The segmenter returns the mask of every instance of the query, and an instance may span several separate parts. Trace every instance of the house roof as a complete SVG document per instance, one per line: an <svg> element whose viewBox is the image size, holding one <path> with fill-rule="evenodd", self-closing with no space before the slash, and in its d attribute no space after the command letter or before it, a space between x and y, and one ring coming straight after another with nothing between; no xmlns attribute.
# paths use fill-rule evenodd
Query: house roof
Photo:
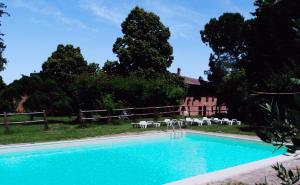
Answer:
<svg viewBox="0 0 300 185"><path fill-rule="evenodd" d="M184 83L190 85L201 85L199 79L192 78L190 77L185 77L184 75L183 79L184 77Z"/></svg>

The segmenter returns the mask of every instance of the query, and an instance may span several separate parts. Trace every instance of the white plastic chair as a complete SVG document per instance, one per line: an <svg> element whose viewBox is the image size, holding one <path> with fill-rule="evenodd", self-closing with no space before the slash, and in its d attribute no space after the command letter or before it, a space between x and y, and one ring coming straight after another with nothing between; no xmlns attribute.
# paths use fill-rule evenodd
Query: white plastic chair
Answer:
<svg viewBox="0 0 300 185"><path fill-rule="evenodd" d="M211 125L211 119L210 119L206 117L203 117L202 121L203 119L203 124L206 123L207 125Z"/></svg>
<svg viewBox="0 0 300 185"><path fill-rule="evenodd" d="M195 118L194 117L193 122L198 124L198 126L202 126L203 124L203 120L197 119L199 118Z"/></svg>
<svg viewBox="0 0 300 185"><path fill-rule="evenodd" d="M184 120L178 120L177 122L178 126L182 127L184 124Z"/></svg>
<svg viewBox="0 0 300 185"><path fill-rule="evenodd" d="M241 125L241 121L240 121L236 119L232 119L232 123L236 123L237 125Z"/></svg>
<svg viewBox="0 0 300 185"><path fill-rule="evenodd" d="M154 121L146 121L147 125L147 127L150 126L154 126Z"/></svg>
<svg viewBox="0 0 300 185"><path fill-rule="evenodd" d="M185 120L186 123L192 125L193 123L193 119L189 117L188 116Z"/></svg>
<svg viewBox="0 0 300 185"><path fill-rule="evenodd" d="M139 125L139 123L131 123L132 126L137 128Z"/></svg>
<svg viewBox="0 0 300 185"><path fill-rule="evenodd" d="M163 122L169 127L173 125L173 121L172 123L171 119L165 119Z"/></svg>
<svg viewBox="0 0 300 185"><path fill-rule="evenodd" d="M147 121L140 121L139 124L140 128L147 128L148 124L147 125Z"/></svg>
<svg viewBox="0 0 300 185"><path fill-rule="evenodd" d="M169 119L165 119L162 121L157 121L157 123L159 123L161 125L165 125L170 126L171 122L170 124L171 120Z"/></svg>
<svg viewBox="0 0 300 185"><path fill-rule="evenodd" d="M233 123L233 121L228 119L229 118L223 118L221 122L221 124L227 123L225 124L232 125Z"/></svg>
<svg viewBox="0 0 300 185"><path fill-rule="evenodd" d="M219 123L222 121L218 118L213 118L211 121L218 124Z"/></svg>
<svg viewBox="0 0 300 185"><path fill-rule="evenodd" d="M159 122L155 122L153 123L154 127L160 127L160 123Z"/></svg>

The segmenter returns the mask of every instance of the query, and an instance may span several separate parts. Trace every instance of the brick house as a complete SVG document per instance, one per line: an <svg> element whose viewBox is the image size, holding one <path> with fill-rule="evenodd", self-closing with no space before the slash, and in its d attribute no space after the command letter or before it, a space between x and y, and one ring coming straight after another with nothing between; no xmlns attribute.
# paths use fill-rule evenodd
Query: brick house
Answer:
<svg viewBox="0 0 300 185"><path fill-rule="evenodd" d="M218 113L227 113L227 109L226 105L218 106L217 99L214 86L209 83L205 81L201 82L197 79L183 76L184 80L184 83L187 85L188 89L187 95L183 101L183 102L180 109L182 115L184 115L184 111L188 111L186 112L189 113L189 116L212 116ZM181 69L180 71L180 67L177 71L177 75L180 75Z"/></svg>

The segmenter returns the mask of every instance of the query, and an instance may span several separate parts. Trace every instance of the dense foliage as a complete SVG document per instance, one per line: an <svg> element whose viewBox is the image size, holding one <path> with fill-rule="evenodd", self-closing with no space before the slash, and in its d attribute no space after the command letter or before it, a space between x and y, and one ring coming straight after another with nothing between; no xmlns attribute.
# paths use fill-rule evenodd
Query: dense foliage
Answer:
<svg viewBox="0 0 300 185"><path fill-rule="evenodd" d="M185 95L185 89L183 85L179 85L176 81L167 79L163 77L150 80L133 75L127 77L119 76L109 76L103 73L98 75L89 75L79 76L72 85L72 91L77 103L81 108L85 109L106 108L106 103L103 104L103 102L108 102L108 99L115 100L116 104L111 107L130 107L134 106L139 107L148 106L171 105L178 104L180 99ZM102 98L106 96L106 100Z"/></svg>
<svg viewBox="0 0 300 185"><path fill-rule="evenodd" d="M245 20L240 14L234 13L225 13L217 19L212 19L205 27L201 34L202 40L211 47L213 52L211 55L209 65L210 69L205 72L208 76L209 80L216 85L220 103L225 102L229 108L231 116L247 119L255 122L257 126L264 127L258 131L259 136L266 141L275 143L281 145L291 139L299 145L300 115L299 97L300 83L299 84L300 73L300 1L296 0L255 0L256 9L251 20ZM263 109L259 108L260 104Z"/></svg>
<svg viewBox="0 0 300 185"><path fill-rule="evenodd" d="M168 42L170 35L169 29L164 26L157 15L147 12L140 8L136 7L130 13L127 18L122 24L123 38L118 38L112 49L119 56L119 61L107 61L101 70L97 64L93 63L88 63L84 58L79 47L75 47L71 45L58 45L56 50L51 55L42 65L42 71L38 73L33 73L29 76L24 76L5 87L0 80L0 88L3 89L0 94L0 111L14 111L21 100L25 100L23 106L26 111L36 111L47 110L48 114L60 115L62 114L67 115L78 113L80 109L108 109L111 113L112 109L123 107L138 107L149 106L170 105L179 104L179 101L185 96L186 90L181 77L167 72L167 68L172 64L172 48Z"/></svg>
<svg viewBox="0 0 300 185"><path fill-rule="evenodd" d="M238 13L225 13L217 19L213 18L210 21L200 33L203 42L207 44L212 48L213 52L210 57L209 61L209 65L210 69L205 72L208 76L208 80L209 80L217 84L221 82L223 77L229 73L232 69L237 68L244 59L246 55L245 40L245 32L247 25L243 17Z"/></svg>
<svg viewBox="0 0 300 185"><path fill-rule="evenodd" d="M228 106L232 108L231 114L235 117L241 115L241 112L236 110L250 110L249 106L255 107L253 103L270 100L273 97L258 97L254 98L248 95L257 92L292 92L297 90L298 86L293 83L293 79L299 79L300 69L299 57L300 45L299 39L300 33L299 29L300 11L300 5L299 1L291 0L255 0L256 11L253 14L253 18L249 20L245 20L239 13L225 13L217 19L214 18L209 21L201 32L202 41L207 44L212 48L212 52L209 63L210 69L204 73L208 74L208 79L218 87L218 95L221 103L225 102ZM251 116L257 116L255 113ZM235 94L234 97L229 95ZM282 100L281 103L286 102Z"/></svg>
<svg viewBox="0 0 300 185"><path fill-rule="evenodd" d="M234 116L240 119L245 119L245 112L249 111L242 106L249 103L248 100L248 84L245 70L243 69L239 69L241 70L236 70L232 71L229 75L224 76L222 80L217 87L217 94L220 98L217 100L220 102L231 102L227 104L230 116L231 115L236 115Z"/></svg>
<svg viewBox="0 0 300 185"><path fill-rule="evenodd" d="M268 91L270 88L274 91L280 91L285 90L286 84L279 84L277 87L269 87L270 81L277 81L274 76L290 75L299 78L300 72L300 52L299 54L300 47L299 36L300 32L296 28L300 18L300 4L298 0L269 0L267 1L257 0L256 3L257 8L254 14L255 18L249 26L249 36L247 45L248 49L248 57L249 63L247 66L247 73L253 89Z"/></svg>
<svg viewBox="0 0 300 185"><path fill-rule="evenodd" d="M85 73L95 73L98 71L98 67L95 63L94 65L93 63L89 65L82 55L79 47L75 48L71 45L58 45L57 50L54 52L52 54L48 59L42 66L42 70L41 73L44 79L50 79L56 81L60 86L65 87L69 85L69 83L73 81L76 76Z"/></svg>
<svg viewBox="0 0 300 185"><path fill-rule="evenodd" d="M269 128L268 128L264 130L260 130L260 135L263 140L267 142L273 142L277 145L282 146L292 138L294 138L298 135L299 131L300 125L296 117L294 116L292 111L288 109L284 109L280 108L276 102L272 102L271 104L265 103L267 104L262 105L263 110L266 114L265 118L267 123L269 123Z"/></svg>
<svg viewBox="0 0 300 185"><path fill-rule="evenodd" d="M108 63L112 66L116 65L118 74L128 74L132 72L138 72L144 74L151 77L158 73L166 73L168 68L172 64L173 58L172 54L173 50L171 46L168 42L170 35L169 29L162 24L159 17L153 13L147 12L142 8L136 7L130 12L128 16L122 24L123 37L117 39L113 47L113 52L117 55L119 59L119 63Z"/></svg>
<svg viewBox="0 0 300 185"><path fill-rule="evenodd" d="M68 86L62 88L55 80L47 79L43 79L40 74L33 74L30 76L23 76L20 80L16 80L2 91L3 100L7 100L8 106L0 108L2 111L13 110L21 99L21 97L27 96L27 99L24 106L27 111L38 111L46 109L51 114L55 114L56 115L77 113L81 109L111 109L123 107L139 107L148 106L171 105L178 104L180 100L184 97L186 91L184 85L179 77L174 75L167 78L164 76L150 80L139 76L133 75L125 77L123 76L112 76L102 72L96 74L90 73L84 73L75 77L73 81L68 84Z"/></svg>

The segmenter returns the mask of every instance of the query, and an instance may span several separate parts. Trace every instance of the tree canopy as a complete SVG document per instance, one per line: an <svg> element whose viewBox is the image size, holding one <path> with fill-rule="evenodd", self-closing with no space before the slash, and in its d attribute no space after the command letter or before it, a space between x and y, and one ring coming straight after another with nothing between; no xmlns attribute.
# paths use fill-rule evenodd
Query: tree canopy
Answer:
<svg viewBox="0 0 300 185"><path fill-rule="evenodd" d="M253 18L246 20L238 13L225 13L217 19L215 18L211 19L200 33L203 42L210 46L213 51L209 61L209 70L204 72L208 75L208 80L214 83L218 88L219 99L224 101L230 107L235 107L232 113L235 112L236 116L241 115L238 110L245 105L245 99L250 98L247 95L257 91L278 92L290 92L296 89L292 79L298 79L300 74L300 51L300 5L299 1L291 0L255 0L256 11L253 14ZM230 95L237 94L234 96ZM243 97L238 96L243 95Z"/></svg>
<svg viewBox="0 0 300 185"><path fill-rule="evenodd" d="M300 15L300 5L299 1L291 0L269 0L267 1L257 0L255 4L257 8L254 14L255 18L251 23L249 27L248 54L249 65L247 67L247 73L251 82L252 88L266 90L270 89L268 81L269 82L273 80L275 75L285 74L289 74L296 77L300 77L300 65L299 61L300 59L299 28L298 30ZM278 90L285 88L278 85Z"/></svg>
<svg viewBox="0 0 300 185"><path fill-rule="evenodd" d="M131 11L126 19L122 24L123 37L117 39L113 47L113 52L117 54L119 61L107 61L101 71L98 64L94 63L89 64L84 58L79 47L75 47L72 45L58 45L56 50L51 55L42 65L42 72L33 73L29 76L24 76L5 87L0 94L1 99L5 100L5 104L0 102L0 110L12 110L17 102L23 97L27 98L24 104L26 111L39 111L45 109L51 114L67 114L78 113L80 109L98 109L127 106L146 106L169 105L178 104L185 94L186 90L182 78L167 71L173 60L172 52L172 48L168 42L170 35L169 29L162 24L159 17L138 7Z"/></svg>
<svg viewBox="0 0 300 185"><path fill-rule="evenodd" d="M104 63L104 67L103 65L102 70L106 73L110 75L113 75L118 73L118 69L119 63L118 61L112 61L108 60Z"/></svg>
<svg viewBox="0 0 300 185"><path fill-rule="evenodd" d="M119 60L119 64L116 63L119 74L127 75L133 72L140 72L149 76L158 73L165 73L172 63L173 59L172 52L173 54L173 50L171 46L168 41L170 37L170 33L169 28L165 27L161 22L159 17L153 13L147 12L143 9L136 6L129 14L121 26L122 26L123 37L117 38L117 39L113 47L113 52L118 55Z"/></svg>
<svg viewBox="0 0 300 185"><path fill-rule="evenodd" d="M223 77L227 74L234 68L238 66L245 58L246 52L245 39L245 31L247 23L244 19L244 17L238 13L225 13L217 19L215 18L211 19L205 26L204 30L200 31L202 41L211 47L213 51L209 59L209 65L210 69L204 73L208 75L208 80L216 83L220 83Z"/></svg>
<svg viewBox="0 0 300 185"><path fill-rule="evenodd" d="M84 58L79 47L75 48L74 46L70 45L58 45L57 50L53 52L51 56L47 59L47 61L43 63L42 68L41 75L42 73L43 78L55 80L58 84L64 85L68 85L76 76L85 73L95 72L98 70L99 66L95 64L88 65L87 61Z"/></svg>

